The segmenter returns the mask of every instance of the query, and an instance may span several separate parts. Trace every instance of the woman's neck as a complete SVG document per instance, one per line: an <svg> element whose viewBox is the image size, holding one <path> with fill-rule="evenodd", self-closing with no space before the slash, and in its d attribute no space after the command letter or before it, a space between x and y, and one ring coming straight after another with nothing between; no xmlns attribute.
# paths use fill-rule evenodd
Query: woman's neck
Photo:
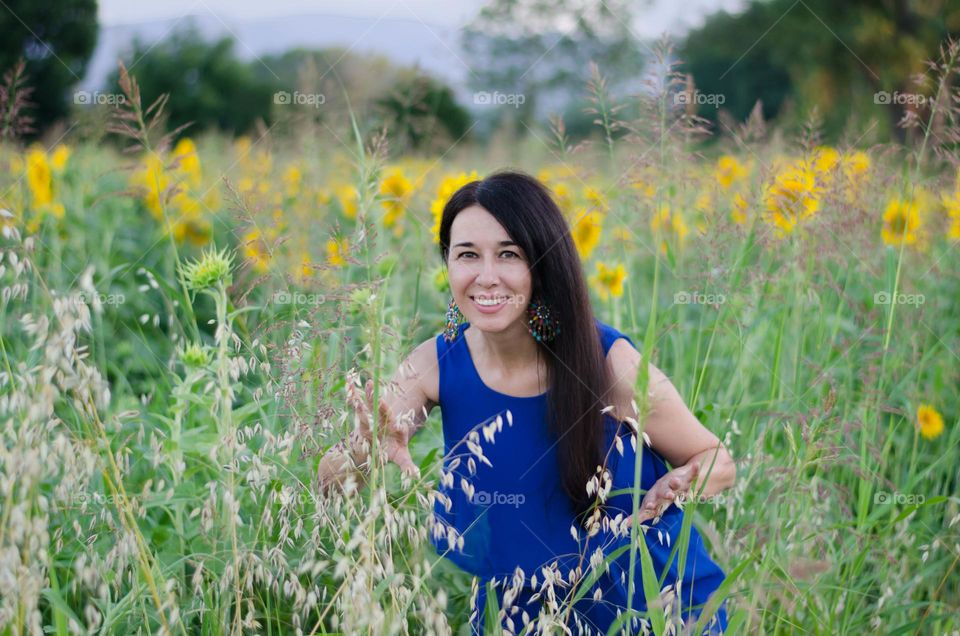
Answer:
<svg viewBox="0 0 960 636"><path fill-rule="evenodd" d="M524 321L518 320L506 329L500 332L486 332L475 328L474 342L478 344L474 349L487 365L506 371L524 368L537 363L538 349L537 343L530 334Z"/></svg>

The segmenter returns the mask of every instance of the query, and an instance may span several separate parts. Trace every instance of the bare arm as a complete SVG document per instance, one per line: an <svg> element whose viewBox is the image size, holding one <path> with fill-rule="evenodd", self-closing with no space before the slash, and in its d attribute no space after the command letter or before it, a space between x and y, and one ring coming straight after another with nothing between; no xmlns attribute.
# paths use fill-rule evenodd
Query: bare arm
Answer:
<svg viewBox="0 0 960 636"><path fill-rule="evenodd" d="M643 430L648 435L651 446L676 468L687 467L688 471L699 475L697 490L701 496L710 496L732 486L736 476L736 467L733 459L716 435L701 424L686 405L669 378L653 365L648 363L649 378L650 410L645 420ZM614 379L614 411L621 415L620 419L635 418L636 412L632 406L638 369L642 355L624 339L615 342L607 356Z"/></svg>
<svg viewBox="0 0 960 636"><path fill-rule="evenodd" d="M377 437L388 460L397 464L403 472L414 477L419 475L419 470L410 455L408 445L411 438L422 426L437 403L435 386L436 370L435 342L431 338L417 347L401 364L394 377L382 386L379 398ZM343 484L350 475L361 481L369 467L369 455L373 436L371 410L373 399L373 380L366 382L362 397L354 387L348 393L348 400L359 416L359 424L346 440L337 443L322 457L318 470L320 485L325 488L331 484Z"/></svg>

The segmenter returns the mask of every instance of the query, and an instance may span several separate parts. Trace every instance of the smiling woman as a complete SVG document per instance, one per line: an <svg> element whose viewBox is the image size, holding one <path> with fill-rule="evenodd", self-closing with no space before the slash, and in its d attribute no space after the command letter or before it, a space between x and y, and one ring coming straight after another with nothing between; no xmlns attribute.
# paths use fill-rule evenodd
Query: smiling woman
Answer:
<svg viewBox="0 0 960 636"><path fill-rule="evenodd" d="M408 426L389 425L386 446L389 457L410 473L416 470L407 450L408 439L436 404L441 407L445 453L431 527L436 550L479 579L479 592L471 623L476 632L484 631L486 596L495 595L502 627L516 632L531 619L604 633L616 623L634 633L650 619L639 567L634 567L630 540L643 543L659 580L653 584L660 594L650 614L666 615L678 624L702 618L702 629L715 633L726 629L726 610L719 598L704 612L709 597L725 579L695 528L682 540L683 511L673 503L697 482L699 495L711 495L733 484L734 462L715 436L692 415L667 377L649 364L652 405L640 432L633 407L640 355L629 337L595 318L569 226L547 190L538 180L520 172L500 172L462 186L447 202L440 223L440 250L448 271L452 297L445 331L415 348L379 408L387 423L406 419ZM324 461L320 470L328 477L336 474L336 465ZM638 510L633 507L634 488L645 494Z"/></svg>

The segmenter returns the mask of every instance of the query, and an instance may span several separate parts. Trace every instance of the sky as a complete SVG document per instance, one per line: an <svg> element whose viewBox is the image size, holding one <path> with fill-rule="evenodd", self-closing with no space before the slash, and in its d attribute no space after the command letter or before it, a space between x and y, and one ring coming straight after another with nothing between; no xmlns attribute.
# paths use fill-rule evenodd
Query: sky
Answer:
<svg viewBox="0 0 960 636"><path fill-rule="evenodd" d="M301 15L329 14L342 16L403 18L415 15L425 22L456 28L468 22L484 4L486 0L356 0L347 4L340 0L206 0L99 0L100 22L106 26L147 22L190 15L213 14L223 19L238 20L253 20ZM743 0L637 0L635 7L636 18L633 29L637 36L655 38L664 32L679 33L702 22L705 16L720 9L735 10L743 4Z"/></svg>

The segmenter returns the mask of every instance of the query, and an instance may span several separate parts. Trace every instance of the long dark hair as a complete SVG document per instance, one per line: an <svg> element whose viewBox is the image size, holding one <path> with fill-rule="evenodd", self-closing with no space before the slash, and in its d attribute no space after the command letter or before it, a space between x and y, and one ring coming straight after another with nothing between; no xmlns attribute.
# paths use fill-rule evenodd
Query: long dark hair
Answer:
<svg viewBox="0 0 960 636"><path fill-rule="evenodd" d="M550 380L548 414L551 430L557 437L559 466L563 486L578 516L587 511L593 500L586 492L587 481L596 474L596 467L603 464L603 417L601 410L609 396L610 379L599 338L582 266L566 220L545 186L532 176L518 171L499 171L482 180L468 183L455 192L444 207L439 230L439 243L444 264L449 256L451 226L458 213L474 204L484 207L503 226L510 238L522 248L531 264L532 297L548 305L561 324L561 332L552 342L538 344L547 355Z"/></svg>

